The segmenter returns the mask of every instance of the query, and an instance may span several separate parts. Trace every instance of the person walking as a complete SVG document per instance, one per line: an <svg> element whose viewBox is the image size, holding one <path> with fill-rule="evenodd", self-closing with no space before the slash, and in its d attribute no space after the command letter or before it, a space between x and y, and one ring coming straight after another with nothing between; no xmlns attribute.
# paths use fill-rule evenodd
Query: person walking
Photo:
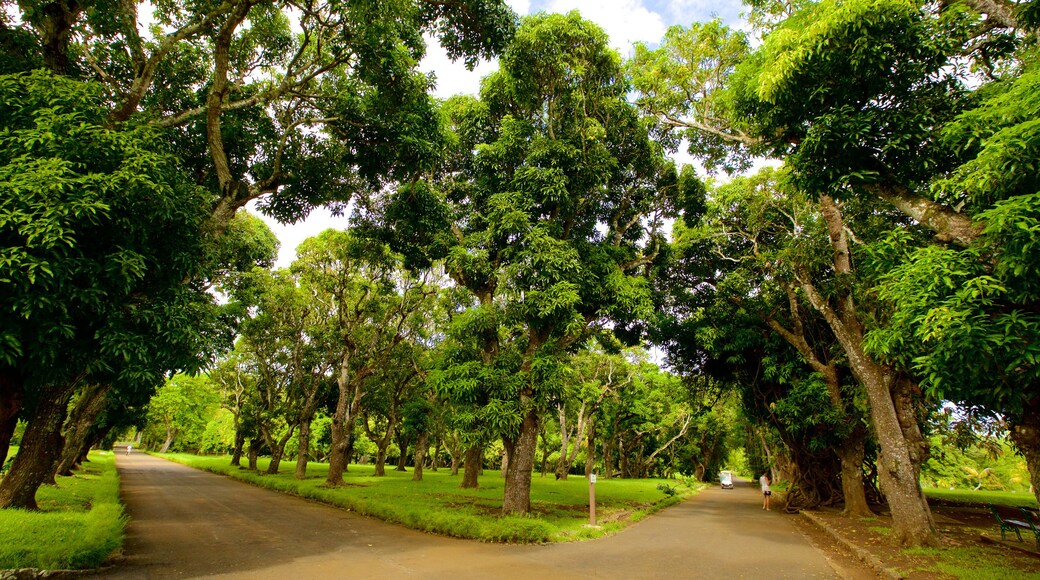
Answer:
<svg viewBox="0 0 1040 580"><path fill-rule="evenodd" d="M129 443L126 447L126 455L128 456L131 454L132 450L132 445L129 445Z"/></svg>
<svg viewBox="0 0 1040 580"><path fill-rule="evenodd" d="M761 476L759 480L763 496L763 510L771 511L770 507L771 493L770 485L771 481L768 472L764 472Z"/></svg>

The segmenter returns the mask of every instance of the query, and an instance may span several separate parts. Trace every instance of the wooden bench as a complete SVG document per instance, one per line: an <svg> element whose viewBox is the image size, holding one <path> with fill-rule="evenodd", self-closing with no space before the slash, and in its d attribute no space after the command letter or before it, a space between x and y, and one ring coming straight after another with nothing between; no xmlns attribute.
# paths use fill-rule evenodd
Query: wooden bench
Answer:
<svg viewBox="0 0 1040 580"><path fill-rule="evenodd" d="M989 507L994 518L1000 527L1001 535L1002 540L1006 540L1006 532L1013 531L1019 542L1024 541L1019 530L1029 530L1033 532L1035 537L1038 551L1040 548L1040 531L1034 523L1032 515L1023 508L1020 508L1024 517L1024 521L1005 518L1000 513L994 505L990 504Z"/></svg>

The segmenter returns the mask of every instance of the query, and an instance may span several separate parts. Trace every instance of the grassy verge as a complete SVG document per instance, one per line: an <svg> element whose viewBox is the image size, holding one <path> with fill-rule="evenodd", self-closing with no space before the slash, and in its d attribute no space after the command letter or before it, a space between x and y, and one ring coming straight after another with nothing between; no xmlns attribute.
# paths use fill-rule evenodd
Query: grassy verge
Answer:
<svg viewBox="0 0 1040 580"><path fill-rule="evenodd" d="M1040 572L1032 571L1025 568L1033 564L1034 560L1027 556L1018 556L979 547L959 547L955 548L911 548L904 551L908 554L936 559L934 564L912 571L903 571L908 573L916 571L932 574L942 574L962 580L983 580L1007 578L1014 578L1018 580L1040 580ZM1012 563L1009 558L1018 561Z"/></svg>
<svg viewBox="0 0 1040 580"><path fill-rule="evenodd" d="M58 477L58 486L43 486L38 493L37 500L41 511L0 510L0 569L32 568L45 569L76 569L97 567L122 544L126 519L119 498L119 483L112 452L91 452L89 461L73 477Z"/></svg>
<svg viewBox="0 0 1040 580"><path fill-rule="evenodd" d="M1038 505L1035 497L1031 493L1023 492L977 491L963 489L955 490L932 488L925 488L924 492L931 503L950 505L973 505L984 506L989 504L1013 507L1024 507L1036 509Z"/></svg>
<svg viewBox="0 0 1040 580"><path fill-rule="evenodd" d="M462 476L451 476L448 470L424 471L424 481L411 481L412 473L395 472L389 466L385 476L375 477L372 465L351 465L345 476L346 486L331 489L323 486L328 465L311 463L306 480L296 480L290 471L292 465L285 466L279 475L262 475L229 465L228 457L204 457L182 454L168 454L163 457L194 467L225 475L267 488L312 499L431 533L495 542L556 542L588 539L608 535L700 490L700 486L689 487L674 480L600 480L596 485L598 527L588 527L588 482L580 476L558 481L550 477L534 477L532 484L532 515L524 517L503 517L499 515L504 483L499 471L486 470L480 478L480 489L474 490L458 488ZM659 484L672 488L676 493L670 496ZM267 463L260 461L261 471Z"/></svg>

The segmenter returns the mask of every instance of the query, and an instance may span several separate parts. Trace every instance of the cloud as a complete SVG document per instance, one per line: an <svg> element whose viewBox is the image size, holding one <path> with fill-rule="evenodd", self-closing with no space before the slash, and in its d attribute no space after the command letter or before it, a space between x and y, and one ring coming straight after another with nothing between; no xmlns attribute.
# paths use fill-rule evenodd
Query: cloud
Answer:
<svg viewBox="0 0 1040 580"><path fill-rule="evenodd" d="M738 26L741 20L740 15L744 8L738 0L721 1L715 0L657 0L652 2L656 9L665 15L671 23L687 26L695 22L704 22L719 17L729 26Z"/></svg>
<svg viewBox="0 0 1040 580"><path fill-rule="evenodd" d="M649 10L641 0L601 0L591 7L589 2L581 0L551 0L545 7L545 11L563 13L578 9L583 17L600 25L608 35L612 46L624 56L630 55L632 44L637 41L656 43L662 39L667 27L660 13Z"/></svg>

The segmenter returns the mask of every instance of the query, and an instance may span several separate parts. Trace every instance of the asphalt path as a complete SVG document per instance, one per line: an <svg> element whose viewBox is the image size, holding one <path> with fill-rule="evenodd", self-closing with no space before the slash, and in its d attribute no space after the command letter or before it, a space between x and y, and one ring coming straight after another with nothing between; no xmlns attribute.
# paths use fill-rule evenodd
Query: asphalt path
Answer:
<svg viewBox="0 0 1040 580"><path fill-rule="evenodd" d="M792 516L762 510L759 491L746 483L733 490L709 489L691 499L656 514L611 537L582 542L544 545L500 545L433 536L303 499L281 494L139 453L117 458L125 504L131 517L122 559L99 575L110 578L189 578L215 576L234 578L449 578L453 579L526 578L551 576L598 578L832 578L840 576L825 556L808 542Z"/></svg>

